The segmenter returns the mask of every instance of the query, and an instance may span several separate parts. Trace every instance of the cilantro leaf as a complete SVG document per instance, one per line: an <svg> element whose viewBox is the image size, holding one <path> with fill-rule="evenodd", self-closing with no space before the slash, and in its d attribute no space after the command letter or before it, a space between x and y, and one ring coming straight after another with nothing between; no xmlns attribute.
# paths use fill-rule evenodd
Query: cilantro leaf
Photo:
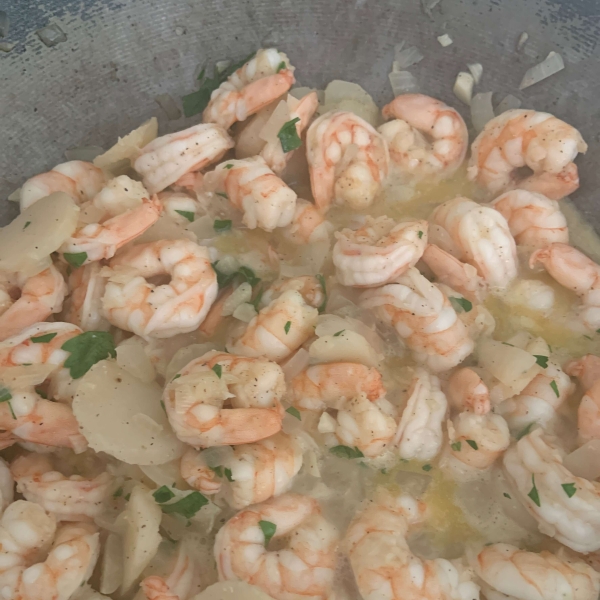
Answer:
<svg viewBox="0 0 600 600"><path fill-rule="evenodd" d="M188 220L189 222L193 222L195 219L195 214L193 211L175 210L176 214L177 213Z"/></svg>
<svg viewBox="0 0 600 600"><path fill-rule="evenodd" d="M568 497L570 498L575 495L576 491L577 491L576 484L574 483L567 483L565 484L561 484L561 486L565 492Z"/></svg>
<svg viewBox="0 0 600 600"><path fill-rule="evenodd" d="M457 452L458 451L462 450L461 449L462 444L461 441L458 441L451 444L451 446L452 450Z"/></svg>
<svg viewBox="0 0 600 600"><path fill-rule="evenodd" d="M516 439L519 440L530 433L532 429L535 424L535 422L531 422L516 435Z"/></svg>
<svg viewBox="0 0 600 600"><path fill-rule="evenodd" d="M504 492L503 495L505 497L509 499L512 499L510 495L508 493Z"/></svg>
<svg viewBox="0 0 600 600"><path fill-rule="evenodd" d="M555 380L552 380L550 384L550 386L553 390L557 398L561 397L560 396L560 395L557 384Z"/></svg>
<svg viewBox="0 0 600 600"><path fill-rule="evenodd" d="M472 310L473 306L471 302L465 298L461 297L451 297L451 295L448 299L453 307L457 313L465 312L469 312Z"/></svg>
<svg viewBox="0 0 600 600"><path fill-rule="evenodd" d="M215 373L219 379L221 379L222 373L222 366L219 364L215 364L212 368L212 369Z"/></svg>
<svg viewBox="0 0 600 600"><path fill-rule="evenodd" d="M54 333L50 333L35 337L30 338L31 342L36 343L47 343L51 341L57 334L55 331Z"/></svg>
<svg viewBox="0 0 600 600"><path fill-rule="evenodd" d="M284 326L284 330L286 334L286 335L290 333L289 332L291 327L291 321L287 321Z"/></svg>
<svg viewBox="0 0 600 600"><path fill-rule="evenodd" d="M223 168L229 170L234 166L233 164L229 163L230 164L226 164Z"/></svg>
<svg viewBox="0 0 600 600"><path fill-rule="evenodd" d="M261 286L256 295L254 299L248 303L255 307L256 312L259 312L259 305L262 299L264 292L262 285Z"/></svg>
<svg viewBox="0 0 600 600"><path fill-rule="evenodd" d="M419 239L422 239L424 232L422 231L418 231L418 235Z"/></svg>
<svg viewBox="0 0 600 600"><path fill-rule="evenodd" d="M227 194L228 193L222 192L216 192L216 196L217 195L226 199L230 199L229 198Z"/></svg>
<svg viewBox="0 0 600 600"><path fill-rule="evenodd" d="M533 476L532 474L532 488L528 494L527 494L530 499L539 507L541 507L541 503L539 495L539 493L535 484L534 474Z"/></svg>
<svg viewBox="0 0 600 600"><path fill-rule="evenodd" d="M11 391L6 387L0 385L0 403L7 403L13 419L16 420L16 416L13 409L12 405L10 401L12 397Z"/></svg>
<svg viewBox="0 0 600 600"><path fill-rule="evenodd" d="M83 263L87 260L88 256L86 252L81 252L77 253L63 253L63 257L72 267L77 268L83 265Z"/></svg>
<svg viewBox="0 0 600 600"><path fill-rule="evenodd" d="M232 472L230 468L224 467L223 471L224 471L225 476L229 482L233 482L234 480L232 476Z"/></svg>
<svg viewBox="0 0 600 600"><path fill-rule="evenodd" d="M297 117L289 121L288 121L282 126L277 135L281 143L282 149L286 153L296 149L302 144L301 139L296 128L296 123L300 121L300 117Z"/></svg>
<svg viewBox="0 0 600 600"><path fill-rule="evenodd" d="M100 361L111 357L116 359L116 351L114 341L112 336L109 332L95 331L87 331L66 341L60 348L70 353L70 356L65 360L64 366L70 370L70 374L73 379L77 379L85 375L93 365Z"/></svg>
<svg viewBox="0 0 600 600"><path fill-rule="evenodd" d="M548 367L548 362L549 358L548 356L538 355L533 355L536 359L536 363L541 367L545 369Z"/></svg>
<svg viewBox="0 0 600 600"><path fill-rule="evenodd" d="M316 277L319 282L321 286L324 297L323 301L318 308L319 315L325 311L328 299L327 294L325 278L322 274L317 274Z"/></svg>
<svg viewBox="0 0 600 600"><path fill-rule="evenodd" d="M122 496L124 491L123 488L124 487L120 487L113 493L113 497L116 498L120 497Z"/></svg>
<svg viewBox="0 0 600 600"><path fill-rule="evenodd" d="M194 491L174 503L168 504L161 504L162 511L166 514L179 514L185 518L189 519L195 515L200 509L208 503L208 499L198 491Z"/></svg>
<svg viewBox="0 0 600 600"><path fill-rule="evenodd" d="M337 337L344 333L345 331L345 329L341 330L333 334L333 337Z"/></svg>
<svg viewBox="0 0 600 600"><path fill-rule="evenodd" d="M468 439L466 441L469 446L475 450L478 450L478 446L476 442L476 441Z"/></svg>
<svg viewBox="0 0 600 600"><path fill-rule="evenodd" d="M278 64L276 72L278 73L282 70L286 69L287 67L286 62L284 61L282 61Z"/></svg>
<svg viewBox="0 0 600 600"><path fill-rule="evenodd" d="M240 276L246 280L253 287L261 281L249 267L242 266L236 271L232 273L226 274L222 272L218 269L218 261L216 261L212 266L217 276L217 282L220 289L228 286L232 282L235 277Z"/></svg>
<svg viewBox="0 0 600 600"><path fill-rule="evenodd" d="M285 412L286 412L294 417L299 420L301 420L301 415L297 408L290 406L291 407L287 408Z"/></svg>
<svg viewBox="0 0 600 600"><path fill-rule="evenodd" d="M256 276L253 270L246 266L241 266L238 270L238 274L240 275L253 287L258 284L262 280Z"/></svg>
<svg viewBox="0 0 600 600"><path fill-rule="evenodd" d="M276 531L276 524L264 520L260 520L259 525L266 541L264 543L266 547L274 535Z"/></svg>
<svg viewBox="0 0 600 600"><path fill-rule="evenodd" d="M232 226L232 221L230 220L218 220L218 219L214 221L213 226L215 232L219 233L231 230Z"/></svg>
<svg viewBox="0 0 600 600"><path fill-rule="evenodd" d="M31 221L27 221L24 226L23 229L24 231L29 225L30 227Z"/></svg>
<svg viewBox="0 0 600 600"><path fill-rule="evenodd" d="M429 472L433 467L429 464L425 464L422 468L423 471Z"/></svg>
<svg viewBox="0 0 600 600"><path fill-rule="evenodd" d="M171 489L165 485L164 485L159 488L152 494L156 502L162 504L175 497L175 495Z"/></svg>
<svg viewBox="0 0 600 600"><path fill-rule="evenodd" d="M348 446L342 445L337 445L329 449L330 453L331 453L340 458L353 459L359 458L363 458L364 454L356 447L352 448Z"/></svg>

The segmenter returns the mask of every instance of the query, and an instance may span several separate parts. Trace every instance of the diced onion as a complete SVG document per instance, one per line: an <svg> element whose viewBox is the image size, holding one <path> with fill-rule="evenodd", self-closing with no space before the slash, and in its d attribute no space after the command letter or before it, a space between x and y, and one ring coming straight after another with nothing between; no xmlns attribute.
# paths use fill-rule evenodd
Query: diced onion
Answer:
<svg viewBox="0 0 600 600"><path fill-rule="evenodd" d="M21 188L19 188L13 192L8 196L7 200L13 202L20 202L21 192Z"/></svg>
<svg viewBox="0 0 600 600"><path fill-rule="evenodd" d="M470 73L464 72L459 72L456 78L453 90L456 97L467 105L470 105L474 83L474 78Z"/></svg>
<svg viewBox="0 0 600 600"><path fill-rule="evenodd" d="M245 600L271 600L273 599L259 588L241 581L223 581L212 585L207 588L201 593L193 597L193 600L239 600L243 598Z"/></svg>
<svg viewBox="0 0 600 600"><path fill-rule="evenodd" d="M172 218L163 212L155 223L141 235L134 239L134 244L146 243L164 240L189 239L195 242L195 234L191 231L178 223Z"/></svg>
<svg viewBox="0 0 600 600"><path fill-rule="evenodd" d="M155 97L155 100L159 106L163 109L169 120L178 120L181 116L181 112L172 96L169 94L160 94Z"/></svg>
<svg viewBox="0 0 600 600"><path fill-rule="evenodd" d="M117 364L135 377L144 382L151 382L156 378L156 373L153 365L145 351L145 342L135 336L126 340L116 348L117 358Z"/></svg>
<svg viewBox="0 0 600 600"><path fill-rule="evenodd" d="M477 85L479 83L483 72L483 68L481 64L479 63L471 63L473 64L468 64L467 66L470 72L474 79L474 81Z"/></svg>
<svg viewBox="0 0 600 600"><path fill-rule="evenodd" d="M396 47L395 51L394 62L399 72L400 71L406 69L420 62L425 57L416 46L411 46L404 49Z"/></svg>
<svg viewBox="0 0 600 600"><path fill-rule="evenodd" d="M299 100L307 95L312 92L317 90L313 88L302 86L304 87L300 87L292 88L289 92L290 95Z"/></svg>
<svg viewBox="0 0 600 600"><path fill-rule="evenodd" d="M471 100L471 118L473 126L476 132L479 133L490 120L495 116L492 104L492 98L493 92L477 93Z"/></svg>
<svg viewBox="0 0 600 600"><path fill-rule="evenodd" d="M349 362L353 362L363 364L370 367L374 367L379 364L380 358L378 354L363 336L351 330L346 330L336 335L330 335L322 336L312 343L309 349L309 355L312 363Z"/></svg>
<svg viewBox="0 0 600 600"><path fill-rule="evenodd" d="M523 90L539 82L564 69L565 65L561 55L553 51L548 54L545 60L530 68L525 74L519 86L519 89Z"/></svg>
<svg viewBox="0 0 600 600"><path fill-rule="evenodd" d="M522 103L521 100L510 94L509 94L503 98L496 108L495 114L498 115L508 110L521 108L520 107Z"/></svg>
<svg viewBox="0 0 600 600"><path fill-rule="evenodd" d="M242 304L250 301L252 296L252 287L249 283L245 282L237 287L233 292L225 301L222 308L222 316L228 316L232 315L236 308Z"/></svg>
<svg viewBox="0 0 600 600"><path fill-rule="evenodd" d="M257 313L253 305L248 303L244 303L246 304L242 304L236 308L232 315L234 318L246 323L249 323L257 314Z"/></svg>
<svg viewBox="0 0 600 600"><path fill-rule="evenodd" d="M281 365L286 380L291 380L308 366L310 357L308 351L301 347L291 358Z"/></svg>
<svg viewBox="0 0 600 600"><path fill-rule="evenodd" d="M452 44L453 42L452 38L447 34L443 34L442 36L438 36L437 39L440 44L442 47L446 47Z"/></svg>
<svg viewBox="0 0 600 600"><path fill-rule="evenodd" d="M176 460L160 465L150 465L140 466L140 468L144 474L159 487L163 485L171 486L174 484L182 484L183 480L180 473L180 460Z"/></svg>
<svg viewBox="0 0 600 600"><path fill-rule="evenodd" d="M529 36L527 32L522 32L517 43L517 51L520 51L528 40Z"/></svg>
<svg viewBox="0 0 600 600"><path fill-rule="evenodd" d="M193 360L202 356L208 352L215 349L215 344L207 342L202 344L192 344L181 348L176 351L170 361L165 370L165 379L169 381L184 367Z"/></svg>
<svg viewBox="0 0 600 600"><path fill-rule="evenodd" d="M325 411L321 416L319 420L317 430L318 428L319 433L334 433L336 429L336 422L334 418Z"/></svg>
<svg viewBox="0 0 600 600"><path fill-rule="evenodd" d="M214 219L210 216L206 215L201 217L197 218L186 226L185 230L193 233L198 241L203 240L208 240L213 238L217 235L214 229Z"/></svg>
<svg viewBox="0 0 600 600"><path fill-rule="evenodd" d="M375 330L360 320L349 317L342 317L332 314L325 314L318 317L315 333L318 337L322 337L326 335L333 335L338 332L344 330L348 330L353 331L364 337L377 352L382 352L384 348L383 342Z"/></svg>
<svg viewBox="0 0 600 600"><path fill-rule="evenodd" d="M380 110L366 90L356 83L340 80L334 80L329 83L324 92L324 101L322 106L319 111L321 114L334 109L352 112L365 120L373 126L377 126L380 121Z"/></svg>
<svg viewBox="0 0 600 600"><path fill-rule="evenodd" d="M226 255L219 259L217 266L218 270L224 274L229 275L235 273L241 266L239 261L234 256Z"/></svg>
<svg viewBox="0 0 600 600"><path fill-rule="evenodd" d="M104 594L111 594L115 592L123 582L123 542L120 536L115 533L110 533L108 536L104 545L100 575L100 592Z"/></svg>
<svg viewBox="0 0 600 600"><path fill-rule="evenodd" d="M221 60L223 61L218 61L215 63L215 67L218 73L222 73L224 71L231 65L232 61L230 60Z"/></svg>
<svg viewBox="0 0 600 600"><path fill-rule="evenodd" d="M101 147L97 146L86 146L70 149L65 150L65 156L68 161L78 160L82 161L91 162L105 151Z"/></svg>
<svg viewBox="0 0 600 600"><path fill-rule="evenodd" d="M388 75L394 96L396 96L407 93L413 93L419 91L419 86L415 77L409 71L399 71L397 72L392 72Z"/></svg>
<svg viewBox="0 0 600 600"><path fill-rule="evenodd" d="M570 472L577 477L581 477L590 481L594 481L600 477L600 439L595 439L588 442L565 457L563 464Z"/></svg>
<svg viewBox="0 0 600 600"><path fill-rule="evenodd" d="M28 366L2 367L2 383L10 388L19 389L38 385L44 382L49 376L59 366L51 364L35 364Z"/></svg>
<svg viewBox="0 0 600 600"><path fill-rule="evenodd" d="M277 105L275 109L263 127L258 135L259 138L267 143L277 141L279 132L285 123L290 120L290 112L288 104L286 100L281 100Z"/></svg>

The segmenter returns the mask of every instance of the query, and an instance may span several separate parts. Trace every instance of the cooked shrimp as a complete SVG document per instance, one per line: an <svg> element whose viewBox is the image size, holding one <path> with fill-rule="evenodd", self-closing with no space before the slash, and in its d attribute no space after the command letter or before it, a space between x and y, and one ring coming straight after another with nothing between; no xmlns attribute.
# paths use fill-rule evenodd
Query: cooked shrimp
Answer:
<svg viewBox="0 0 600 600"><path fill-rule="evenodd" d="M367 217L365 224L357 230L345 229L335 233L337 241L333 249L333 259L338 280L342 285L358 287L375 287L389 283L416 264L427 246L428 221L414 220L397 223L392 219L383 216L378 218Z"/></svg>
<svg viewBox="0 0 600 600"><path fill-rule="evenodd" d="M322 411L328 408L339 409L349 400L363 393L371 403L384 398L386 391L383 385L381 374L377 369L356 363L330 363L310 366L293 378L290 383L291 402L296 406L304 410Z"/></svg>
<svg viewBox="0 0 600 600"><path fill-rule="evenodd" d="M188 172L197 171L220 159L226 151L234 146L234 142L225 130L218 125L210 123L203 123L181 131L158 137L145 146L133 164L134 169L143 176L143 183L151 195L163 190L175 182Z"/></svg>
<svg viewBox="0 0 600 600"><path fill-rule="evenodd" d="M361 596L364 600L404 600L408 599L433 600L474 600L479 597L479 588L472 580L472 573L459 562L442 559L424 560L413 554L405 540L409 529L422 521L425 516L425 506L409 495L394 496L386 490L379 488L376 493L374 500L369 502L361 512L357 514L347 530L343 543L344 550L348 554Z"/></svg>
<svg viewBox="0 0 600 600"><path fill-rule="evenodd" d="M125 175L120 176L110 179L92 199L90 203L87 203L82 206L82 212L89 208L90 212L94 209L98 213L102 213L104 217L113 217L121 214L126 211L137 207L150 195L142 183L136 181Z"/></svg>
<svg viewBox="0 0 600 600"><path fill-rule="evenodd" d="M506 111L488 122L485 127L472 144L468 173L469 178L476 181L490 192L495 194L511 189L519 188L528 191L541 193L553 200L558 200L576 190L580 184L577 169L573 162L578 153L585 153L588 147L578 130L550 114L531 110L515 109ZM532 170L533 174L523 179L519 178L519 170L524 166Z"/></svg>
<svg viewBox="0 0 600 600"><path fill-rule="evenodd" d="M217 296L218 288L216 273L212 267L208 249L188 240L164 240L137 245L117 256L103 273L108 280L102 302L106 318L114 325L147 338L152 337L163 338L193 331L201 324ZM170 283L158 285L149 282L148 278L167 275L171 277Z"/></svg>
<svg viewBox="0 0 600 600"><path fill-rule="evenodd" d="M240 160L229 160L217 166L213 173L219 187L225 190L226 195L234 206L243 213L242 221L248 228L253 229L257 227L269 232L278 227L286 227L291 223L295 213L297 195L270 169L261 157L254 157Z"/></svg>
<svg viewBox="0 0 600 600"><path fill-rule="evenodd" d="M328 240L334 228L333 224L325 219L324 217L314 204L304 199L298 198L296 202L296 209L291 224L282 229L282 233L287 240L297 245L305 245Z"/></svg>
<svg viewBox="0 0 600 600"><path fill-rule="evenodd" d="M106 502L116 488L114 479L109 473L105 472L92 479L87 479L78 475L67 477L58 471L53 469L52 464L48 456L33 453L26 456L21 456L12 462L11 471L17 485L17 490L28 500L39 504L60 521L74 521L87 520L100 514L104 508Z"/></svg>
<svg viewBox="0 0 600 600"><path fill-rule="evenodd" d="M564 367L564 371L569 375L578 378L584 390L589 390L600 378L600 357L591 354L587 354L581 358L569 361Z"/></svg>
<svg viewBox="0 0 600 600"><path fill-rule="evenodd" d="M85 331L107 331L110 325L103 315L102 310L102 297L105 291L106 279L100 273L102 267L98 261L73 270L68 279L70 295L65 303L64 320L80 327Z"/></svg>
<svg viewBox="0 0 600 600"><path fill-rule="evenodd" d="M364 308L375 309L378 317L394 326L399 336L405 340L418 362L426 364L431 370L438 371L447 370L457 365L472 352L474 344L465 327L447 298L438 288L419 273L417 269L411 268L394 283L372 290L365 291L360 298L360 305Z"/></svg>
<svg viewBox="0 0 600 600"><path fill-rule="evenodd" d="M600 439L600 358L593 355L587 355L576 361L571 361L566 365L565 370L568 374L579 378L585 391L578 408L578 431L581 444L594 439Z"/></svg>
<svg viewBox="0 0 600 600"><path fill-rule="evenodd" d="M181 600L179 595L171 592L170 588L163 578L158 576L147 576L140 584L141 589L147 600Z"/></svg>
<svg viewBox="0 0 600 600"><path fill-rule="evenodd" d="M292 290L288 290L265 307L253 318L239 337L231 339L227 345L227 351L251 357L264 357L269 360L280 361L288 357L313 335L317 322L318 310L307 304L299 292Z"/></svg>
<svg viewBox="0 0 600 600"><path fill-rule="evenodd" d="M317 208L323 213L327 211L332 203L346 205L355 210L366 209L372 204L388 172L389 164L389 156L386 141L370 124L351 112L331 111L318 118L308 129L306 141L312 191Z"/></svg>
<svg viewBox="0 0 600 600"><path fill-rule="evenodd" d="M296 494L285 494L241 511L226 523L217 534L214 550L220 580L240 580L259 587L276 600L327 600L332 592L338 541L337 530L323 518L318 504L313 498ZM286 547L277 551L267 550L268 539L265 534L265 524L274 530L273 539L288 537Z"/></svg>
<svg viewBox="0 0 600 600"><path fill-rule="evenodd" d="M569 239L567 221L559 206L558 202L538 193L517 189L505 193L493 200L490 205L504 216L508 223L510 231L518 245L536 248L542 248L555 242L568 243Z"/></svg>
<svg viewBox="0 0 600 600"><path fill-rule="evenodd" d="M482 581L482 590L487 598L513 598L517 600L563 600L567 598L571 600L596 600L600 592L600 574L580 559L562 549L555 553L544 551L539 553L524 551L510 544L498 543L484 547L470 562L476 574Z"/></svg>
<svg viewBox="0 0 600 600"><path fill-rule="evenodd" d="M263 108L287 92L295 82L294 73L295 68L289 64L289 57L273 48L258 50L255 55L236 71L212 93L210 101L202 115L204 123L216 123L226 130L238 121L243 121Z"/></svg>
<svg viewBox="0 0 600 600"><path fill-rule="evenodd" d="M59 164L50 171L32 177L23 184L20 195L20 207L22 212L40 199L56 192L63 192L69 195L78 205L93 198L105 184L106 178L102 170L88 162L75 160Z"/></svg>
<svg viewBox="0 0 600 600"><path fill-rule="evenodd" d="M281 428L283 414L280 399L285 391L283 375L279 367L264 360L254 360L223 353L211 354L209 358L204 356L190 362L165 386L163 398L168 418L177 436L183 441L195 447L245 444L261 440L277 433ZM231 407L224 407L226 401L230 402Z"/></svg>
<svg viewBox="0 0 600 600"><path fill-rule="evenodd" d="M181 462L181 474L190 486L206 494L216 494L224 488L224 496L229 505L237 509L264 501L287 492L302 465L302 448L292 436L280 432L268 438L253 443L235 446L230 457L212 469L207 464L203 453L190 449L183 456ZM220 476L216 474L215 469L219 472Z"/></svg>
<svg viewBox="0 0 600 600"><path fill-rule="evenodd" d="M20 275L15 276L15 287L20 290L20 297L6 310L0 316L0 340L4 340L19 333L19 332L35 323L43 321L53 314L61 311L63 301L67 292L67 286L60 272L52 265L47 269L31 277Z"/></svg>
<svg viewBox="0 0 600 600"><path fill-rule="evenodd" d="M198 200L190 194L182 192L162 192L158 194L158 198L163 207L165 214L179 224L184 226L190 224L190 218L183 215L189 215L193 222L200 208L200 204Z"/></svg>
<svg viewBox="0 0 600 600"><path fill-rule="evenodd" d="M468 148L468 134L466 126L462 118L456 110L433 98L420 94L404 94L397 97L382 109L382 113L385 118L393 120L379 127L379 131L388 142L391 160L399 167L402 174L411 180L433 179L445 179L453 175L463 162Z"/></svg>
<svg viewBox="0 0 600 600"><path fill-rule="evenodd" d="M446 398L440 387L439 378L429 374L425 369L419 368L415 372L408 393L408 398L394 437L394 443L399 447L399 456L404 459L411 460L429 460L435 457L439 452L443 438L442 425L445 419L448 407Z"/></svg>
<svg viewBox="0 0 600 600"><path fill-rule="evenodd" d="M294 124L299 138L308 125L319 105L317 94L315 91L309 93L299 100L289 96L287 101L290 106L290 111L289 120L300 119ZM280 174L285 168L288 162L295 151L284 152L280 139L271 141L267 142L261 151L260 154L267 164L276 174Z"/></svg>
<svg viewBox="0 0 600 600"><path fill-rule="evenodd" d="M307 304L315 308L321 307L326 300L326 295L322 284L316 276L300 276L298 277L288 278L277 281L270 285L261 298L260 306L263 307L269 305L274 300L279 297L285 292L289 290L293 290L299 292L302 296Z"/></svg>
<svg viewBox="0 0 600 600"><path fill-rule="evenodd" d="M8 506L12 503L14 498L14 488L15 486L13 478L8 465L4 460L0 458L0 516Z"/></svg>
<svg viewBox="0 0 600 600"><path fill-rule="evenodd" d="M542 436L542 429L537 429L522 438L504 454L503 462L505 473L517 492L520 500L538 523L538 527L541 532L556 539L563 544L576 551L586 553L600 550L600 483L586 480L575 476L562 465L562 452L552 446Z"/></svg>
<svg viewBox="0 0 600 600"><path fill-rule="evenodd" d="M487 286L485 281L478 273L476 268L470 264L461 262L451 254L434 244L427 244L425 249L421 258L426 265L431 269L437 280L455 290L473 302L482 302L487 293Z"/></svg>
<svg viewBox="0 0 600 600"><path fill-rule="evenodd" d="M445 388L446 395L451 406L461 412L468 411L478 415L484 415L490 411L490 397L488 388L481 378L476 372L469 368L461 368L452 373Z"/></svg>
<svg viewBox="0 0 600 600"><path fill-rule="evenodd" d="M154 224L159 218L162 208L157 198L153 196L152 198L144 198L140 204L120 214L97 223L85 224L61 245L59 251L68 263L69 256L64 255L77 255L79 265L110 258L114 256L118 249L142 234Z"/></svg>
<svg viewBox="0 0 600 600"><path fill-rule="evenodd" d="M582 304L578 313L578 318L586 328L594 332L600 328L600 266L574 247L560 243L554 243L533 253L530 258L529 263L531 268L538 262L542 263L547 272L561 285L571 290L581 297Z"/></svg>
<svg viewBox="0 0 600 600"><path fill-rule="evenodd" d="M505 218L498 211L478 204L464 197L458 197L440 205L432 214L432 220L446 231L462 255L456 257L474 266L488 285L503 289L517 276L517 263L516 246Z"/></svg>

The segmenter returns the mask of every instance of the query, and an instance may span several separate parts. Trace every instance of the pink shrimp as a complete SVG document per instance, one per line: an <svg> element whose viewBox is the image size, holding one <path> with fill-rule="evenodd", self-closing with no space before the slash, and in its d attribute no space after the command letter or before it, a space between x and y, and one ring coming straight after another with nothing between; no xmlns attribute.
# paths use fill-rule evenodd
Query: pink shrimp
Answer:
<svg viewBox="0 0 600 600"><path fill-rule="evenodd" d="M469 411L475 414L482 415L488 413L491 407L490 403L489 390L481 378L476 372L469 368L462 368L453 372L448 381L445 387L445 392L452 407L462 412Z"/></svg>

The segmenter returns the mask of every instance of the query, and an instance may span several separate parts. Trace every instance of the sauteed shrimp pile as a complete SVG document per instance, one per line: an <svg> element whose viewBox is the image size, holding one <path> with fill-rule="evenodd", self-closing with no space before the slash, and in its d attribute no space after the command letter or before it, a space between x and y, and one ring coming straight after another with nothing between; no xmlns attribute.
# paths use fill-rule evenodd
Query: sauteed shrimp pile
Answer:
<svg viewBox="0 0 600 600"><path fill-rule="evenodd" d="M161 137L152 118L92 162L72 160L28 179L19 191L21 214L0 232L0 556L0 599L7 600L407 600L598 600L600 589L600 269L593 246L579 247L580 224L566 196L579 188L576 158L588 148L579 131L556 116L531 110L508 110L496 116L474 137L455 108L422 94L402 94L379 110L364 90L350 98L332 92L356 85L334 81L324 92L296 86L296 72L285 53L266 48L223 77L203 109L202 122Z"/></svg>

